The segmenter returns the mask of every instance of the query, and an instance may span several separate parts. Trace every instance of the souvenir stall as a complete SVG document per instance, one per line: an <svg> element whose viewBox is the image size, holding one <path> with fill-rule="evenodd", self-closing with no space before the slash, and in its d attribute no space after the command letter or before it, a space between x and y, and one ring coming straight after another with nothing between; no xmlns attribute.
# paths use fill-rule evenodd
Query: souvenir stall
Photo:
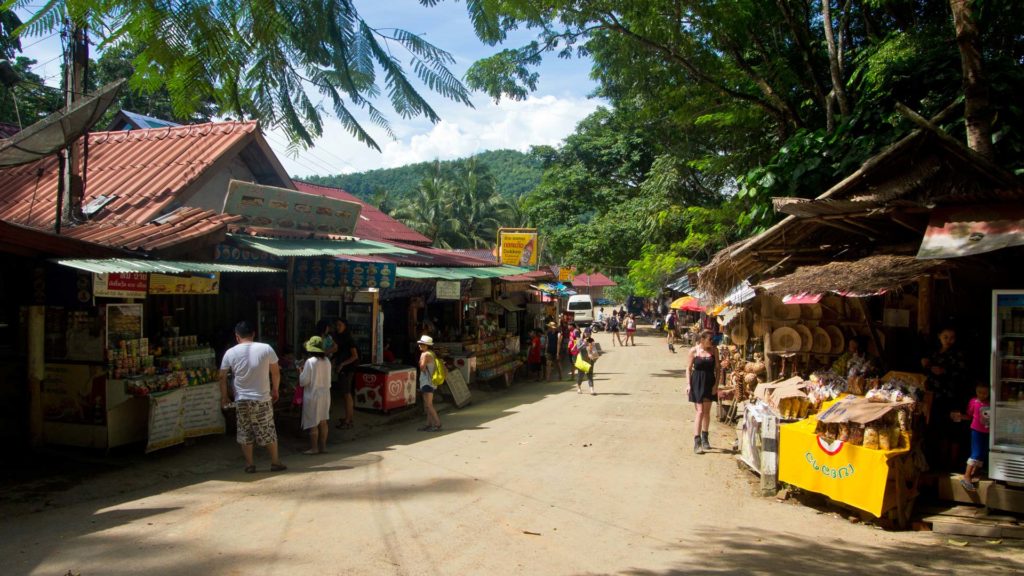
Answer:
<svg viewBox="0 0 1024 576"><path fill-rule="evenodd" d="M180 273L187 269L216 269L218 265L144 261L62 261L67 266L80 269L69 284L77 287L79 306L48 307L46 337L48 356L43 386L44 436L46 442L96 448L109 448L145 441L147 452L184 442L186 438L224 432L225 426L221 410L215 350L208 339L197 332L186 333L177 324L173 315L161 316L158 312L165 297L219 298L221 284L219 272ZM125 273L100 271L127 267L146 270L177 271L178 275L152 272ZM234 267L234 271L279 271L274 269Z"/></svg>

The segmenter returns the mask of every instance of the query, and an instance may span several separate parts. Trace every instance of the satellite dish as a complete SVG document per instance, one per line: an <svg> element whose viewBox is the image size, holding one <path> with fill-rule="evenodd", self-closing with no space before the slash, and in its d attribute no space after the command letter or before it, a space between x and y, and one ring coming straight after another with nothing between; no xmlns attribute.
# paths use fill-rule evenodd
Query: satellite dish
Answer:
<svg viewBox="0 0 1024 576"><path fill-rule="evenodd" d="M121 79L107 84L92 94L74 102L68 110L54 113L7 139L0 139L0 167L9 167L30 163L50 155L78 139L84 132L98 121L113 102L125 80Z"/></svg>

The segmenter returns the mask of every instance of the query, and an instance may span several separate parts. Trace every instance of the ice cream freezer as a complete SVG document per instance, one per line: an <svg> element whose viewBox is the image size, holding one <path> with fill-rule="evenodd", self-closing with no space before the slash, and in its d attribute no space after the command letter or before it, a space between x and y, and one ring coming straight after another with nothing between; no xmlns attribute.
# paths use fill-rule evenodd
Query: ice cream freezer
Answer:
<svg viewBox="0 0 1024 576"><path fill-rule="evenodd" d="M416 401L416 391L417 371L415 367L399 364L365 364L357 367L354 375L355 383L355 407L365 409L378 410L386 413L397 408L414 405Z"/></svg>

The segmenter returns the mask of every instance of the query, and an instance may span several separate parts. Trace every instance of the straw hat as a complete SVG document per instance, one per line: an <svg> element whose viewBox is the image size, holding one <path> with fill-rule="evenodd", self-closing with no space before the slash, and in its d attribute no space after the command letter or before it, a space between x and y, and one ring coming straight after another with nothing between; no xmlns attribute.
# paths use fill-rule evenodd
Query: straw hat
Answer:
<svg viewBox="0 0 1024 576"><path fill-rule="evenodd" d="M429 346L433 346L434 344L433 338L424 334L416 343Z"/></svg>
<svg viewBox="0 0 1024 576"><path fill-rule="evenodd" d="M815 326L813 329L813 342L812 351L817 354L825 354L830 352L832 348L831 339L828 332L819 326Z"/></svg>
<svg viewBox="0 0 1024 576"><path fill-rule="evenodd" d="M831 348L830 352L833 354L840 354L844 352L846 347L846 344L844 336L841 330L836 325L831 325L824 327L829 337L831 344Z"/></svg>
<svg viewBox="0 0 1024 576"><path fill-rule="evenodd" d="M810 304L803 304L800 306L801 310L801 318L805 320L821 320L823 312L820 304L812 303Z"/></svg>
<svg viewBox="0 0 1024 576"><path fill-rule="evenodd" d="M797 324L792 327L800 334L800 352L811 352L813 345L813 335L811 331L807 326L801 324Z"/></svg>
<svg viewBox="0 0 1024 576"><path fill-rule="evenodd" d="M770 325L768 321L762 318L758 318L754 321L752 330L755 338L761 338L770 331Z"/></svg>
<svg viewBox="0 0 1024 576"><path fill-rule="evenodd" d="M773 315L775 319L782 320L796 320L800 318L800 305L790 305L786 304L779 298L773 296L772 305Z"/></svg>
<svg viewBox="0 0 1024 576"><path fill-rule="evenodd" d="M739 345L744 345L747 341L749 337L748 331L746 325L743 323L736 323L730 328L729 335L731 341Z"/></svg>
<svg viewBox="0 0 1024 576"><path fill-rule="evenodd" d="M776 351L795 352L801 350L801 338L798 332L791 327L783 326L776 329L772 332L771 339L772 348Z"/></svg>
<svg viewBox="0 0 1024 576"><path fill-rule="evenodd" d="M307 340L304 345L305 350L308 352L324 353L323 344L323 340L321 336L313 336Z"/></svg>

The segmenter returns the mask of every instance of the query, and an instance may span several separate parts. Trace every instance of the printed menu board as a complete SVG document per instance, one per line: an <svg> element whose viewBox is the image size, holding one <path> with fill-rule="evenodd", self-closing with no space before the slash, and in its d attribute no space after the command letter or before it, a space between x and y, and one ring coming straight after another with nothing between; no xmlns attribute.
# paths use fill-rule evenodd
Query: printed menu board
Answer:
<svg viewBox="0 0 1024 576"><path fill-rule="evenodd" d="M151 395L148 431L148 442L145 450L147 453L184 442L185 436L183 425L183 401L185 394L184 389L176 389Z"/></svg>
<svg viewBox="0 0 1024 576"><path fill-rule="evenodd" d="M105 347L109 350L119 348L119 341L139 339L143 337L143 306L139 304L107 304L106 309L107 337Z"/></svg>
<svg viewBox="0 0 1024 576"><path fill-rule="evenodd" d="M301 259L296 262L293 277L297 286L316 288L337 288L349 286L359 289L372 288L386 289L394 286L396 279L396 265L388 263L370 263L341 261L330 257L320 259Z"/></svg>

